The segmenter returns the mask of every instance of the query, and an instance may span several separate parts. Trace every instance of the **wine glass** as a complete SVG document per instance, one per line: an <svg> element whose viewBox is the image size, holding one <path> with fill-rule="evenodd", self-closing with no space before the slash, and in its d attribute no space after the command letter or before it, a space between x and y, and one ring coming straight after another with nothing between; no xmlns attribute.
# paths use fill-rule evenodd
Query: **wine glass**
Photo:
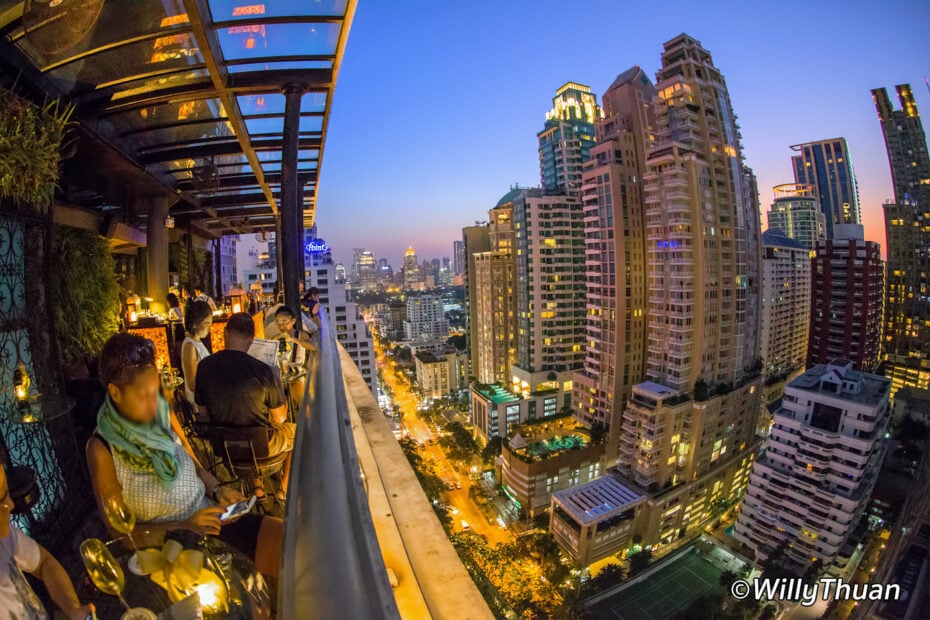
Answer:
<svg viewBox="0 0 930 620"><path fill-rule="evenodd" d="M111 526L117 531L126 535L132 546L135 554L138 550L134 541L132 534L135 528L136 520L134 513L128 508L120 495L110 495L104 499L104 511Z"/></svg>
<svg viewBox="0 0 930 620"><path fill-rule="evenodd" d="M118 597L128 612L131 608L121 594L125 585L125 575L120 565L101 540L91 537L80 544L80 552L84 565L91 579L98 589L105 593Z"/></svg>

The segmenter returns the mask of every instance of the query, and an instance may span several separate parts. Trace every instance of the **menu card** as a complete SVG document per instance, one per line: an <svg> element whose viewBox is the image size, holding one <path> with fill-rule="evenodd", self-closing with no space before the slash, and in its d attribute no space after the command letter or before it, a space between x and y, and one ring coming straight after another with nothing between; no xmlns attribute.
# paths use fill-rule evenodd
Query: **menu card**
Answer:
<svg viewBox="0 0 930 620"><path fill-rule="evenodd" d="M277 366L278 341L255 338L252 344L248 351L249 355L265 363L274 370Z"/></svg>

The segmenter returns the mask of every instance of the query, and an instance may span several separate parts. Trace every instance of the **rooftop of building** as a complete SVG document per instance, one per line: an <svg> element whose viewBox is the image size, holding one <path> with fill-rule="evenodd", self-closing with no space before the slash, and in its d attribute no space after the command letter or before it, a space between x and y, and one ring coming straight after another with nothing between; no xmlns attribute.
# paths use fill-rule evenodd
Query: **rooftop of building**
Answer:
<svg viewBox="0 0 930 620"><path fill-rule="evenodd" d="M425 364L437 363L440 362L445 361L445 355L438 356L431 352L427 351L419 352L415 355L416 359Z"/></svg>
<svg viewBox="0 0 930 620"><path fill-rule="evenodd" d="M591 434L589 429L575 420L570 414L565 413L533 420L511 426L506 447L524 461L539 460L545 459L568 450L576 450L584 448L591 444Z"/></svg>
<svg viewBox="0 0 930 620"><path fill-rule="evenodd" d="M579 522L586 525L600 521L625 511L644 501L644 496L637 493L627 487L614 477L607 475L586 484L555 492L553 496L563 509Z"/></svg>
<svg viewBox="0 0 930 620"><path fill-rule="evenodd" d="M639 80L645 83L651 83L649 78L639 65L634 65L634 66L619 74L607 90L611 90L627 84L632 84L635 80Z"/></svg>
<svg viewBox="0 0 930 620"><path fill-rule="evenodd" d="M834 360L827 364L819 364L809 369L790 383L788 387L857 403L873 405L877 404L889 395L891 380L881 376L857 371L852 368L852 363L845 360ZM844 389L845 384L853 384L856 388L852 390ZM836 391L824 385L839 386Z"/></svg>
<svg viewBox="0 0 930 620"><path fill-rule="evenodd" d="M480 386L474 386L474 389L489 399L496 404L510 403L519 401L521 398L499 384L485 384Z"/></svg>
<svg viewBox="0 0 930 620"><path fill-rule="evenodd" d="M908 386L897 391L894 396L895 400L903 400L913 407L915 406L921 409L926 409L930 408L930 389L924 389Z"/></svg>
<svg viewBox="0 0 930 620"><path fill-rule="evenodd" d="M762 240L763 246L774 247L780 247L807 251L809 248L804 244L790 237L783 231L779 229L769 229L762 233Z"/></svg>

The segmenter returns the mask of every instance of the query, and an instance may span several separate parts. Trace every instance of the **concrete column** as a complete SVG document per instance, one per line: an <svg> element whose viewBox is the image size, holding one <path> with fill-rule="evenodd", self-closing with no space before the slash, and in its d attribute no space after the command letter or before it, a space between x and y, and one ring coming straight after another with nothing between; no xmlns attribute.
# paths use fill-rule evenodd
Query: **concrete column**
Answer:
<svg viewBox="0 0 930 620"><path fill-rule="evenodd" d="M165 219L168 215L170 207L176 200L172 198L152 198L149 202L146 236L146 263L147 289L144 295L153 299L149 304L149 308L154 312L166 312L167 308L166 299L168 288L169 271L168 258L168 231L165 227Z"/></svg>
<svg viewBox="0 0 930 620"><path fill-rule="evenodd" d="M283 288L286 304L299 318L300 314L300 299L299 286L304 277L304 258L303 239L304 235L302 194L298 174L299 128L301 99L306 87L300 85L285 85L282 90L286 98L283 131L281 180L280 221L280 236L278 247L282 269L279 280Z"/></svg>

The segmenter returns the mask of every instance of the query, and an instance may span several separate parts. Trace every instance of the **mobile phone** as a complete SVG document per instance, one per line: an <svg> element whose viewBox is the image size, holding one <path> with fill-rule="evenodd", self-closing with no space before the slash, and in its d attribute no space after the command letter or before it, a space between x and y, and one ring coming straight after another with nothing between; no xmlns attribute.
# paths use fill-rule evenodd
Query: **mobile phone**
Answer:
<svg viewBox="0 0 930 620"><path fill-rule="evenodd" d="M224 522L246 513L250 511L256 502L257 498L253 495L252 497L233 504L227 507L223 513L219 517L220 521Z"/></svg>

